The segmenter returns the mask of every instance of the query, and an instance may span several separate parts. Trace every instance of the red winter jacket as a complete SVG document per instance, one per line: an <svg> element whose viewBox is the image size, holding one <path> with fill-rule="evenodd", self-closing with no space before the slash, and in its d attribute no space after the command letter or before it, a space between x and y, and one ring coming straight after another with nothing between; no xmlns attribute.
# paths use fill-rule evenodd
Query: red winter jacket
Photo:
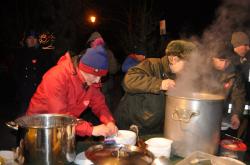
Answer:
<svg viewBox="0 0 250 165"><path fill-rule="evenodd" d="M92 107L91 108L95 115L99 118L102 123L106 124L109 122L115 122L108 108L105 103L105 99L99 88L94 86L90 86L87 90L83 87L83 80L79 78L77 70L73 65L70 55L67 53L61 57L56 66L52 68L47 72L45 74L30 102L29 107L27 111L27 115L35 114L50 113L55 113L71 115L77 117L88 107ZM85 121L78 124L76 128L76 133L81 136L91 136L92 134L93 127L91 123Z"/></svg>

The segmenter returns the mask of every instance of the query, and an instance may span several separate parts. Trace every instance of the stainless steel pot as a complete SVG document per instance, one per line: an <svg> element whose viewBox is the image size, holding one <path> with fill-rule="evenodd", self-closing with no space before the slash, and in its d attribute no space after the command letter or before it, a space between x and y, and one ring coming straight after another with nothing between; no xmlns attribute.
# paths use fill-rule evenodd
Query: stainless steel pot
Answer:
<svg viewBox="0 0 250 165"><path fill-rule="evenodd" d="M63 164L74 161L76 155L75 150L75 126L77 123L77 119L71 116L58 114L40 114L38 115L24 116L19 118L15 120L18 126L18 130L21 135L21 144L20 148L22 151L25 160L25 164L48 165L58 165Z"/></svg>
<svg viewBox="0 0 250 165"><path fill-rule="evenodd" d="M212 154L215 154L217 151L220 135L220 127L222 118L224 103L224 97L217 95L210 94L206 93L194 93L189 97L183 97L168 95L166 99L165 115L164 136L169 139L173 140L172 149L172 153L176 155L184 157L193 152L197 150Z"/></svg>

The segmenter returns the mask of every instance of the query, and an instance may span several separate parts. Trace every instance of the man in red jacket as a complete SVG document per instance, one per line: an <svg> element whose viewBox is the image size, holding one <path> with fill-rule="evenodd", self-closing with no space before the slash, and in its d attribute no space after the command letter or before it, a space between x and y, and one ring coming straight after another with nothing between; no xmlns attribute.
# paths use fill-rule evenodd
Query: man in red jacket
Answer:
<svg viewBox="0 0 250 165"><path fill-rule="evenodd" d="M88 107L91 107L93 112L100 120L103 124L95 126L88 122L83 121L76 126L76 133L81 136L107 136L115 134L117 130L114 120L105 102L105 99L100 90L101 85L100 82L101 76L107 75L108 69L108 60L106 50L101 46L87 49L86 53L79 59L70 56L69 52L62 56L56 65L47 72L45 74L30 102L26 115L46 113L55 113L71 115L77 117Z"/></svg>

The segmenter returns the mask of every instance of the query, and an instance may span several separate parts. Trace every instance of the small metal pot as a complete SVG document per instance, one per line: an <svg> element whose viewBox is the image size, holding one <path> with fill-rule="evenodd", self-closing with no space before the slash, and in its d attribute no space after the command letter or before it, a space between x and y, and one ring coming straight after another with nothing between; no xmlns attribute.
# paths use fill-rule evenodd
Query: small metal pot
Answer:
<svg viewBox="0 0 250 165"><path fill-rule="evenodd" d="M58 114L37 114L39 115L24 116L19 118L15 120L16 126L11 127L18 130L21 137L20 148L22 152L25 159L25 164L48 165L58 165L68 163L74 161L76 155L75 150L75 127L77 123L77 119L71 116Z"/></svg>

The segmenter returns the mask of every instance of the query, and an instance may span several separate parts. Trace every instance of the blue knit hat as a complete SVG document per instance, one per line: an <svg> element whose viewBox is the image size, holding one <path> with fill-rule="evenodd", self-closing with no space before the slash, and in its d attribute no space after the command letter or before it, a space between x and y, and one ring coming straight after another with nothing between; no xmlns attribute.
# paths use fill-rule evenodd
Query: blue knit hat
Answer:
<svg viewBox="0 0 250 165"><path fill-rule="evenodd" d="M98 76L103 76L107 74L108 70L108 59L106 50L101 46L99 46L92 48L88 48L86 52L81 58L79 64L79 69L85 72Z"/></svg>
<svg viewBox="0 0 250 165"><path fill-rule="evenodd" d="M136 49L134 52L135 54L140 55L144 55L145 57L145 52L144 51L140 49Z"/></svg>

